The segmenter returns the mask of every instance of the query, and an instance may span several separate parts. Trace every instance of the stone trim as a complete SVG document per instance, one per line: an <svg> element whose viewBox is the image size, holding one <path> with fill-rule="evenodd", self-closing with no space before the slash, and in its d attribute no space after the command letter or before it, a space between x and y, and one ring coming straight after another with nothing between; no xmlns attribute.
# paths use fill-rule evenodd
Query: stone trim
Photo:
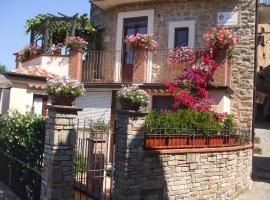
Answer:
<svg viewBox="0 0 270 200"><path fill-rule="evenodd" d="M122 50L122 45L123 39L122 41L123 33L123 23L125 18L141 17L146 16L148 17L148 19L147 34L155 32L154 31L154 9L150 10L143 10L127 12L119 12L118 15L117 21L116 40L116 52ZM115 57L115 68L114 81L116 82L120 82L121 80L121 66L122 68L121 59L121 54L116 54ZM151 82L152 68L152 61L150 56L148 60L147 73L147 82Z"/></svg>
<svg viewBox="0 0 270 200"><path fill-rule="evenodd" d="M169 22L168 42L168 49L170 49L174 48L175 30L177 28L187 28L189 29L188 38L188 46L192 48L194 48L195 44L195 20L188 20L186 21L177 21Z"/></svg>
<svg viewBox="0 0 270 200"><path fill-rule="evenodd" d="M208 148L204 148L182 149L174 149L150 150L145 150L145 154L171 154L188 153L202 153L219 152L225 152L236 151L248 149L254 148L252 144L248 144L248 145L237 146L227 147L218 147Z"/></svg>

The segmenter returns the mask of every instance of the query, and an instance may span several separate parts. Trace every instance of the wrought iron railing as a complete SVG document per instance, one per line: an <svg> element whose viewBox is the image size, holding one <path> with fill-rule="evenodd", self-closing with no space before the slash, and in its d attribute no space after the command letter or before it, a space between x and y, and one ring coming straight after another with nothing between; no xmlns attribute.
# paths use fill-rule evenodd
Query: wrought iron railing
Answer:
<svg viewBox="0 0 270 200"><path fill-rule="evenodd" d="M125 76L131 75L125 73L134 73L134 69L132 72L132 65L134 65L134 51L91 51L86 54L83 65L83 75L82 82L102 83L125 82ZM188 67L188 63L172 63L169 58L170 49L157 49L148 53L147 61L145 64L148 79L144 82L163 83L166 81L175 79L181 77L185 68ZM217 58L218 62L220 66L217 70L214 76L214 84L221 85L230 85L231 68L230 67L231 63L228 58L227 54ZM131 70L127 70L123 68L130 68L131 66Z"/></svg>
<svg viewBox="0 0 270 200"><path fill-rule="evenodd" d="M150 129L146 128L145 145L145 149L159 149L182 148L191 148L220 147L224 147L244 145L250 144L251 140L251 129L243 130L224 130L218 131L214 129L196 129L189 127L184 127L182 128L176 128L172 129L160 128Z"/></svg>

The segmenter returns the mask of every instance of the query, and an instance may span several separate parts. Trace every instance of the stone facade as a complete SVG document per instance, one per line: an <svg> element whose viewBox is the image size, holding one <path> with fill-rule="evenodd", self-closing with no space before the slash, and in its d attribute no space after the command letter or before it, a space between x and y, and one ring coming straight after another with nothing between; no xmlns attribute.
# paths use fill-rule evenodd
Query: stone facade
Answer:
<svg viewBox="0 0 270 200"><path fill-rule="evenodd" d="M93 22L105 28L103 32L103 50L115 50L116 44L117 21L118 13L123 12L154 9L154 32L155 38L159 43L159 48L161 49L168 48L168 42L169 22L176 21L191 20L195 20L195 48L203 48L203 34L207 32L209 29L217 24L217 18L218 12L235 10L239 12L239 25L233 28L240 36L238 45L231 54L231 69L230 86L234 91L231 102L231 111L236 115L239 120L239 125L246 129L251 130L252 120L253 99L254 75L254 59L255 37L255 14L256 0L202 0L169 0L165 1L161 1L134 3L120 5L102 12L94 7L91 14ZM152 76L155 77L161 72L154 68Z"/></svg>
<svg viewBox="0 0 270 200"><path fill-rule="evenodd" d="M41 200L51 200L58 199L73 200L74 186L73 167L74 169L74 147L76 143L76 132L74 126L77 121L77 111L81 110L73 107L61 106L48 106L48 115L49 117L46 122L46 127L45 144L44 151L43 166L41 190Z"/></svg>
<svg viewBox="0 0 270 200"><path fill-rule="evenodd" d="M243 190L249 187L251 182L252 160L252 150L250 147L236 150L226 151L224 149L214 152L207 152L207 150L190 153L164 153L144 150L144 145L145 129L144 114L119 111L117 117L115 165L115 185L113 198L119 200L160 200L168 199L173 200L185 199L188 200L210 200L235 199L238 194Z"/></svg>

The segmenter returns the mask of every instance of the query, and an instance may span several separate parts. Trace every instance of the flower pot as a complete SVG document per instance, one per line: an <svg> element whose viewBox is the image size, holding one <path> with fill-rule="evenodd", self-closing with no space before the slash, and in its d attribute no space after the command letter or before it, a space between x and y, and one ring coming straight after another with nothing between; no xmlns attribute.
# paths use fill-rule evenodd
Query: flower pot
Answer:
<svg viewBox="0 0 270 200"><path fill-rule="evenodd" d="M168 147L171 148L176 148L190 146L189 144L190 136L184 135L169 135L168 138Z"/></svg>
<svg viewBox="0 0 270 200"><path fill-rule="evenodd" d="M129 100L122 98L121 97L120 102L122 110L131 110L138 111L140 108L140 104L135 104L133 103Z"/></svg>
<svg viewBox="0 0 270 200"><path fill-rule="evenodd" d="M49 98L51 102L52 105L59 105L72 106L75 99L75 97L67 96L56 95L52 95L50 96L49 97Z"/></svg>
<svg viewBox="0 0 270 200"><path fill-rule="evenodd" d="M236 136L229 136L231 135L225 137L225 144L228 146L233 146L237 144L237 140Z"/></svg>
<svg viewBox="0 0 270 200"><path fill-rule="evenodd" d="M166 139L167 137L163 135L147 135L146 138L145 143L145 147L149 149L157 149L166 148Z"/></svg>
<svg viewBox="0 0 270 200"><path fill-rule="evenodd" d="M220 136L208 136L208 145L211 146L224 146L225 144L225 137L223 136L218 135Z"/></svg>
<svg viewBox="0 0 270 200"><path fill-rule="evenodd" d="M55 49L53 53L53 54L57 56L61 55L61 49Z"/></svg>
<svg viewBox="0 0 270 200"><path fill-rule="evenodd" d="M94 79L94 82L97 83L103 83L104 82L103 79Z"/></svg>
<svg viewBox="0 0 270 200"><path fill-rule="evenodd" d="M206 136L200 135L196 135L198 136L193 136L191 140L189 141L189 145L196 147L204 147L206 146L206 142L207 142Z"/></svg>

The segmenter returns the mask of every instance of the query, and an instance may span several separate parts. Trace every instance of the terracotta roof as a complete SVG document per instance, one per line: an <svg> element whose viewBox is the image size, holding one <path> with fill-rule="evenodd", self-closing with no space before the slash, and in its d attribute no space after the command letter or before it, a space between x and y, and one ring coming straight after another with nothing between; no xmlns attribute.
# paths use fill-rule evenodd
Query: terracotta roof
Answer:
<svg viewBox="0 0 270 200"><path fill-rule="evenodd" d="M58 75L48 72L48 71L37 66L31 66L27 67L24 67L18 68L13 71L15 73L24 75L33 76L49 78L54 78L58 77Z"/></svg>

